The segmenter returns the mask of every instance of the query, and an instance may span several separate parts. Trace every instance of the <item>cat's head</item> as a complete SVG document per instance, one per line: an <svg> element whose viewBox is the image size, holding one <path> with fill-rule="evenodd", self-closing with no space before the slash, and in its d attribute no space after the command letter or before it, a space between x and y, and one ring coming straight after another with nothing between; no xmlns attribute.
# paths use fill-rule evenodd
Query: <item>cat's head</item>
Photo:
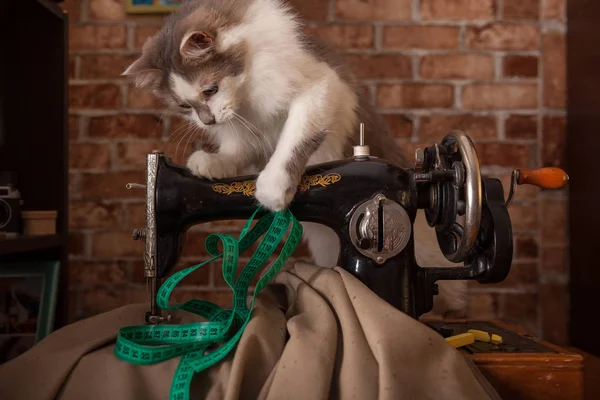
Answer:
<svg viewBox="0 0 600 400"><path fill-rule="evenodd" d="M151 92L159 98L172 110L204 127L223 123L232 118L240 107L245 88L246 52L246 42L237 38L232 40L236 22L234 16L219 13L212 9L196 8L181 11L170 18L159 32L147 40L143 47L141 56L126 69L123 75L133 78L135 85Z"/></svg>

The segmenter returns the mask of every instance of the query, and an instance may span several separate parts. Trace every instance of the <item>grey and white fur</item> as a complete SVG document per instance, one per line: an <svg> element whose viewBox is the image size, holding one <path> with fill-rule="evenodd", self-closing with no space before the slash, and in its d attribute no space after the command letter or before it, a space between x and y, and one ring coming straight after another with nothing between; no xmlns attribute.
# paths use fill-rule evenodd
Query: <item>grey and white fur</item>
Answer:
<svg viewBox="0 0 600 400"><path fill-rule="evenodd" d="M211 136L218 146L216 153L196 151L188 159L187 166L194 174L212 179L258 173L255 197L264 206L271 210L282 210L290 203L306 166L349 157L358 139L358 124L364 122L371 154L404 167L411 166L367 98L361 94L352 74L341 57L323 44L305 34L300 20L287 4L279 0L190 0L183 3L179 10L168 18L161 30L143 45L142 55L122 74L132 78L137 86L146 89L164 102L168 110L177 112ZM330 268L336 264L340 246L337 237L329 228L314 223L303 223L306 239L316 265ZM417 260L424 268L448 265L439 250L432 231L420 217L415 227ZM440 295L436 301L443 311L462 309L465 305L466 282L440 282Z"/></svg>

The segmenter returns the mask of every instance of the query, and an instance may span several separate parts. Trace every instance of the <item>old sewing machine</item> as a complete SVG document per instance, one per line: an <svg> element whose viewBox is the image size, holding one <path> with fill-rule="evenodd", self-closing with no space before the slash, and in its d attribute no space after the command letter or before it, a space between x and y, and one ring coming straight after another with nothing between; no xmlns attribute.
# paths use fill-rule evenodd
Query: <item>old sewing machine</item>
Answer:
<svg viewBox="0 0 600 400"><path fill-rule="evenodd" d="M548 168L534 171L514 170L510 194L506 200L500 180L492 178L482 178L478 157L471 139L460 131L451 132L441 142L416 152L415 169L404 169L371 156L365 141L362 123L360 145L354 147L354 158L311 166L306 171L289 208L298 220L325 224L337 232L342 246L338 264L350 272L382 298L398 309L416 318L431 310L437 290L436 281L474 279L481 283L497 283L505 279L510 270L513 252L513 238L508 210L517 184L531 184L547 188L561 188L569 178L561 169ZM147 156L146 203L147 201L146 229L134 231L134 239L145 240L145 274L151 284L151 304L146 319L148 323L160 323L166 319L156 305L156 295L159 281L167 275L179 259L186 230L192 225L217 220L248 219L256 209L254 194L256 175L211 181L193 176L189 170L173 163L158 150ZM418 209L424 209L428 224L435 229L440 248L448 260L455 263L465 263L463 267L421 268L416 263L414 253L413 224Z"/></svg>

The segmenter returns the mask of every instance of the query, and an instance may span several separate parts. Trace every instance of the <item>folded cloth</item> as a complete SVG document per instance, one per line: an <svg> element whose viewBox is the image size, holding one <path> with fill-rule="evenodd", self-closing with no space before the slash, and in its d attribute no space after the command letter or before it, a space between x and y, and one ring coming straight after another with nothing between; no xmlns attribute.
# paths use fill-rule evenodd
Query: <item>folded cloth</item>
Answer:
<svg viewBox="0 0 600 400"><path fill-rule="evenodd" d="M243 334L237 347L228 357L208 370L196 374L191 387L191 399L412 399L500 399L497 394L477 370L436 332L394 308L377 296L358 280L341 268L325 269L297 261L281 271L258 297L252 318ZM133 365L116 358L114 354L116 335L120 327L142 324L147 304L132 304L74 323L52 333L27 352L0 367L0 400L45 400L168 399L171 382L180 357L150 366ZM174 312L172 321L183 323L199 320L185 312Z"/></svg>

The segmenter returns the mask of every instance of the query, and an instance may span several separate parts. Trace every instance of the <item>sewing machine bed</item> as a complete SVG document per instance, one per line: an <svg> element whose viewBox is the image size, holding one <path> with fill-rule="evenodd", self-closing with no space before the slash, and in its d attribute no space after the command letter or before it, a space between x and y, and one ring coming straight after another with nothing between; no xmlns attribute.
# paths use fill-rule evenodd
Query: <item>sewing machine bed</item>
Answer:
<svg viewBox="0 0 600 400"><path fill-rule="evenodd" d="M446 343L441 335L384 302L358 280L342 269L322 269L305 263L295 263L277 275L272 284L259 296L253 318L247 327L235 352L211 369L197 374L192 384L192 398L221 399L329 399L342 398L372 399L425 398L456 399L498 399L497 394L469 360ZM152 366L137 366L118 360L114 355L115 338L119 327L142 324L147 303L130 305L75 323L55 332L26 353L0 367L0 398L4 400L31 399L121 399L168 399L171 381L178 363L178 358ZM174 322L190 322L193 315L183 313L174 315Z"/></svg>

